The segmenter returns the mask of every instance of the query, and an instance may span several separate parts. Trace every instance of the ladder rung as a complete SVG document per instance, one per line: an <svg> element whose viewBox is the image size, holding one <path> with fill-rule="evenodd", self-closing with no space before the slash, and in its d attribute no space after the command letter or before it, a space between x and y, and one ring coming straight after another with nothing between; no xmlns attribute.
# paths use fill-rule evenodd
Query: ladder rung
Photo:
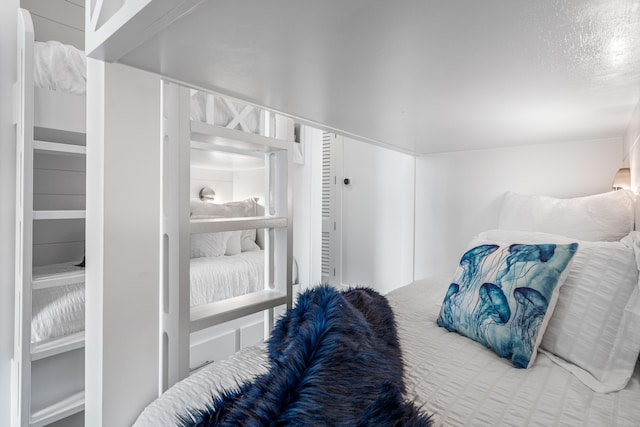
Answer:
<svg viewBox="0 0 640 427"><path fill-rule="evenodd" d="M87 216L84 210L49 210L45 211L33 211L33 220L41 220L64 219L83 219Z"/></svg>
<svg viewBox="0 0 640 427"><path fill-rule="evenodd" d="M84 347L85 343L85 334L83 330L75 333L56 338L34 343L31 344L31 359L34 361L49 357Z"/></svg>
<svg viewBox="0 0 640 427"><path fill-rule="evenodd" d="M34 150L48 151L58 153L86 155L86 148L85 146L52 142L34 140Z"/></svg>
<svg viewBox="0 0 640 427"><path fill-rule="evenodd" d="M51 274L46 274L32 277L32 289L36 290L49 288L68 285L81 283L85 283L85 271L82 270L68 272Z"/></svg>
<svg viewBox="0 0 640 427"><path fill-rule="evenodd" d="M85 402L85 394L83 390L36 412L31 415L30 423L31 427L42 427L80 412L84 410Z"/></svg>

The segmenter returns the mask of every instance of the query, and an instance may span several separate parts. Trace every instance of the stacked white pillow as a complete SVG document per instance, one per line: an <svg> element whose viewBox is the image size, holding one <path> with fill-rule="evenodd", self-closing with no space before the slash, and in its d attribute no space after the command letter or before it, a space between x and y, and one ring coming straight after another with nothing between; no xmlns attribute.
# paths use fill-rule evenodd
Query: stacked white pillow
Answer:
<svg viewBox="0 0 640 427"><path fill-rule="evenodd" d="M191 257L215 257L225 255L235 255L241 252L259 250L260 246L256 242L257 233L255 229L246 230L218 233L207 233L195 234L191 236ZM257 203L252 199L230 202L223 204L216 204L202 201L197 199L192 199L190 205L192 219L249 217L256 216L257 208ZM222 253L219 252L222 246Z"/></svg>
<svg viewBox="0 0 640 427"><path fill-rule="evenodd" d="M193 234L191 237L191 247L190 256L191 258L212 257L217 257L225 255L228 241L231 235L231 232L220 232L218 233L203 233Z"/></svg>
<svg viewBox="0 0 640 427"><path fill-rule="evenodd" d="M638 283L640 260L640 232L633 231L635 219L635 195L632 191L623 190L592 196L568 199L510 193L505 196L499 220L499 230L484 232L479 237L520 243L567 243L577 241L579 246L571 265L555 309L544 335L540 348L553 360L571 372L584 383L596 392L612 392L624 388L631 377L640 352L640 287Z"/></svg>
<svg viewBox="0 0 640 427"><path fill-rule="evenodd" d="M589 241L619 241L634 229L635 215L635 194L629 190L613 191L592 196L564 199L535 195L524 195L508 192L505 196L499 218L499 229L543 232L561 235Z"/></svg>
<svg viewBox="0 0 640 427"><path fill-rule="evenodd" d="M556 362L571 372L589 387L598 392L610 392L623 389L632 375L640 350L640 289L638 285L638 270L634 248L640 248L640 232L633 232L620 242L598 242L578 241L578 250L568 269L568 275L560 291L559 298L542 340L540 348ZM479 238L527 244L544 243L569 243L577 240L561 236L542 233L501 230L493 230L480 234Z"/></svg>

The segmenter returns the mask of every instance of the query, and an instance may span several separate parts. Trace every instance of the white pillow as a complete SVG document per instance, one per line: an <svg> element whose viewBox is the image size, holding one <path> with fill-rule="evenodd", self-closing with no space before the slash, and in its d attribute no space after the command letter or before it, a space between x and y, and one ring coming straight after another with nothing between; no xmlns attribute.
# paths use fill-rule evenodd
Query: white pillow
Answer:
<svg viewBox="0 0 640 427"><path fill-rule="evenodd" d="M628 189L591 196L568 199L559 199L545 196L529 195L524 195L508 192L505 196L499 218L499 229L533 231L551 233L588 241L618 241L634 229L635 215L635 194Z"/></svg>
<svg viewBox="0 0 640 427"><path fill-rule="evenodd" d="M640 350L640 289L638 285L638 268L634 247L640 247L640 232L632 232L620 242L596 242L578 241L578 250L571 265L555 309L545 333L540 347L551 359L571 372L585 384L595 391L605 393L619 390L625 387L633 372ZM484 238L503 239L525 243L567 243L573 240L566 237L542 233L496 230L479 234Z"/></svg>
<svg viewBox="0 0 640 427"><path fill-rule="evenodd" d="M219 232L217 233L199 233L191 235L191 258L210 257L216 257L223 256L226 250L227 242L233 232Z"/></svg>
<svg viewBox="0 0 640 427"><path fill-rule="evenodd" d="M241 253L241 230L232 231L230 236L226 244L225 255L230 256L236 255Z"/></svg>
<svg viewBox="0 0 640 427"><path fill-rule="evenodd" d="M198 199L192 199L190 205L192 219L201 218L225 218L248 217L256 216L256 207L257 203L252 199L248 199L241 201L237 201L220 204L205 202ZM260 249L256 242L256 229L242 230L240 235L241 251L251 251Z"/></svg>

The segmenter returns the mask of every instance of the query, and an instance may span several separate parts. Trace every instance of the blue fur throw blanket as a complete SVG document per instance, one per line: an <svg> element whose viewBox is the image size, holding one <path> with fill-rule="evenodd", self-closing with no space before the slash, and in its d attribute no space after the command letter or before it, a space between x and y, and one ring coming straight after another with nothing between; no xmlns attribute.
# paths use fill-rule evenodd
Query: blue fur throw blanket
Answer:
<svg viewBox="0 0 640 427"><path fill-rule="evenodd" d="M270 371L232 391L228 391L213 400L207 408L193 411L179 421L183 426L431 426L430 418L404 398L403 366L393 313L386 299L371 289L359 288L341 292L327 286L320 286L302 293L297 303L276 325L268 344Z"/></svg>

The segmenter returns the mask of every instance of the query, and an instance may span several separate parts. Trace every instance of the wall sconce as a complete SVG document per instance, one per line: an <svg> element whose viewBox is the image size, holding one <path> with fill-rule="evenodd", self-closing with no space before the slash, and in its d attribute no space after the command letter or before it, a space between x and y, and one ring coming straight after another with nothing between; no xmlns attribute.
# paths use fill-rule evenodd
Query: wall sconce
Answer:
<svg viewBox="0 0 640 427"><path fill-rule="evenodd" d="M213 202L216 193L215 192L212 188L208 187L203 187L199 193L199 199L205 202Z"/></svg>
<svg viewBox="0 0 640 427"><path fill-rule="evenodd" d="M612 186L613 190L630 189L630 168L620 168L616 173L613 182Z"/></svg>

